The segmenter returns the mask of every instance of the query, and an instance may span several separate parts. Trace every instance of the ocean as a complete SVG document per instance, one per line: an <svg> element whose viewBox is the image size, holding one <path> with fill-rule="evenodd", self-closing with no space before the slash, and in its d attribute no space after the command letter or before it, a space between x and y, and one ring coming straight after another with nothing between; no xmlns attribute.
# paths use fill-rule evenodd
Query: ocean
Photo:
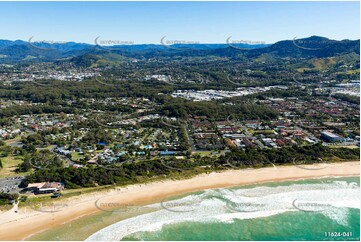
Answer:
<svg viewBox="0 0 361 242"><path fill-rule="evenodd" d="M344 177L340 178L328 178L269 183L220 189L212 189L171 198L152 204L143 206L131 212L124 209L110 213L102 212L96 215L71 222L63 226L32 237L31 240L103 240L121 241L130 240L179 240L197 240L201 241L212 240L308 240L360 240L360 186L359 177Z"/></svg>
<svg viewBox="0 0 361 242"><path fill-rule="evenodd" d="M105 228L91 235L87 240L223 240L360 240L360 186L359 177L348 178L330 178L289 182L263 184L252 186L245 186L226 189L220 189L208 190L172 200L168 200L148 206L159 210L121 221Z"/></svg>

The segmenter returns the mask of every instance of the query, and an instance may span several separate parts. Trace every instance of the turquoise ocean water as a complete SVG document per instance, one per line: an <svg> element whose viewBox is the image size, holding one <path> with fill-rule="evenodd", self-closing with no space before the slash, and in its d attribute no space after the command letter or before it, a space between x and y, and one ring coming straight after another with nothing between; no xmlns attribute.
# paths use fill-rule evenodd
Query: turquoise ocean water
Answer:
<svg viewBox="0 0 361 242"><path fill-rule="evenodd" d="M147 205L158 210L123 220L107 227L91 235L87 240L238 240L360 240L360 186L359 177L350 177L348 178L329 178L276 183L262 184L251 186L244 186L226 189L217 189L204 191L163 201L157 204Z"/></svg>

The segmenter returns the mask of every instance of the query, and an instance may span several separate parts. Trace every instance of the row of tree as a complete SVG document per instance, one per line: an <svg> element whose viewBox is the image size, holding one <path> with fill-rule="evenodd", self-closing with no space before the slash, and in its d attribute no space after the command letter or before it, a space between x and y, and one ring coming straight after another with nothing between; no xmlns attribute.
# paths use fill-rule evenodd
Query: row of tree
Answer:
<svg viewBox="0 0 361 242"><path fill-rule="evenodd" d="M257 149L251 148L244 150L235 150L225 156L218 158L194 156L193 159L185 160L170 159L166 160L158 159L144 160L136 162L128 162L121 165L88 166L83 168L62 167L55 163L51 163L43 167L36 167L34 173L26 177L23 183L24 187L29 183L45 181L64 181L67 188L89 187L91 186L115 184L128 184L137 182L140 177L143 180L147 178L166 176L174 172L181 173L186 170L193 170L200 167L206 167L211 170L220 170L232 167L257 167L270 166L271 164L278 165L293 163L301 164L308 163L317 163L337 158L340 160L346 160L359 159L359 149L347 149L345 148L333 149L317 144L316 145L300 147L300 146L287 147L279 149Z"/></svg>

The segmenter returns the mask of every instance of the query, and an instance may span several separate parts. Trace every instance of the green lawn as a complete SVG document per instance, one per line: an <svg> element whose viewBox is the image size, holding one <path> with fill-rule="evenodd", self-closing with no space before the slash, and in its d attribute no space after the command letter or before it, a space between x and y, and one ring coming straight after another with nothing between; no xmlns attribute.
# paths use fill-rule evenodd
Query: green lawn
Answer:
<svg viewBox="0 0 361 242"><path fill-rule="evenodd" d="M79 160L84 158L85 156L84 155L80 155L79 152L76 152L72 153L72 155L71 160L74 161L79 161Z"/></svg>
<svg viewBox="0 0 361 242"><path fill-rule="evenodd" d="M201 157L206 156L210 156L213 151L196 151L196 154L200 155Z"/></svg>
<svg viewBox="0 0 361 242"><path fill-rule="evenodd" d="M275 131L273 130L251 130L253 131L249 133L256 134L275 134Z"/></svg>
<svg viewBox="0 0 361 242"><path fill-rule="evenodd" d="M16 136L16 137L12 139L4 140L5 144L8 145L13 142L17 142L21 140L21 136L20 135Z"/></svg>
<svg viewBox="0 0 361 242"><path fill-rule="evenodd" d="M27 172L17 173L15 171L18 165L23 162L23 157L21 156L10 156L6 157L0 158L2 160L3 168L0 169L0 178L10 177L15 176L20 176L29 174L31 172Z"/></svg>

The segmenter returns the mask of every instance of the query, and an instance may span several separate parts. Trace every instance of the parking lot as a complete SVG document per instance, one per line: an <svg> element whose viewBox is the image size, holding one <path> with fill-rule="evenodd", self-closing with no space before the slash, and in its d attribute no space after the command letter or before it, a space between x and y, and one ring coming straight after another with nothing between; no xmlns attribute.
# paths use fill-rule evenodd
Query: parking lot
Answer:
<svg viewBox="0 0 361 242"><path fill-rule="evenodd" d="M11 177L0 179L0 194L1 192L6 193L16 193L20 191L21 190L18 186L22 183L20 182L26 177L22 176L19 176L15 177Z"/></svg>

